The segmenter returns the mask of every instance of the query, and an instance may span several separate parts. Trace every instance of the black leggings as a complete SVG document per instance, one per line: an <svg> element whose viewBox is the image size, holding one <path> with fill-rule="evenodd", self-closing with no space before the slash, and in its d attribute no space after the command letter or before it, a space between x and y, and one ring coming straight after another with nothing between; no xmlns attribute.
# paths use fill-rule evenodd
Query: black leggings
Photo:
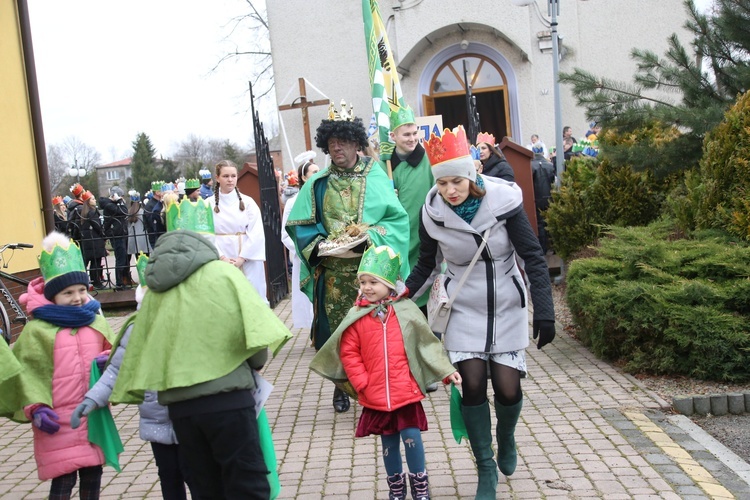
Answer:
<svg viewBox="0 0 750 500"><path fill-rule="evenodd" d="M490 376L495 396L500 404L510 406L519 402L522 398L520 378L520 373L517 369L491 361L474 358L457 363L458 370L462 378L463 404L467 406L477 406L483 404L487 399L487 362L490 367Z"/></svg>
<svg viewBox="0 0 750 500"><path fill-rule="evenodd" d="M67 474L52 479L49 500L69 500L78 475L80 476L80 484L79 495L82 500L98 500L100 495L101 480L102 474L102 466L95 466L82 468Z"/></svg>

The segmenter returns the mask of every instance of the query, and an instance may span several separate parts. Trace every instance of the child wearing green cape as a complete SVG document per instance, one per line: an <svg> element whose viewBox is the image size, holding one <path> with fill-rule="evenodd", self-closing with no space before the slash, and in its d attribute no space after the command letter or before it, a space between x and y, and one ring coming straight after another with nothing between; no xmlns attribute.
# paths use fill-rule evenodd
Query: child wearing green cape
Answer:
<svg viewBox="0 0 750 500"><path fill-rule="evenodd" d="M71 414L89 386L90 369L96 358L105 354L115 337L103 316L99 314L100 304L88 295L89 281L79 247L64 235L53 232L42 241L43 250L39 260L42 277L30 282L27 292L19 299L33 319L24 328L12 351L22 368L15 381L12 398L16 404L13 420L32 423L34 442L34 452L40 480L51 480L50 499L68 499L79 476L81 498L98 499L105 456L100 447L89 440L88 426L73 429L70 424Z"/></svg>
<svg viewBox="0 0 750 500"><path fill-rule="evenodd" d="M387 246L369 247L364 254L358 270L360 292L355 304L337 330L320 350L311 363L311 369L334 382L345 390L355 389L353 395L363 407L355 436L380 435L383 449L383 457L390 494L389 499L404 499L406 495L406 475L403 471L400 441L404 442L412 496L416 500L426 500L430 498L421 432L427 430L427 420L421 401L425 396L427 386L440 380L461 384L461 378L444 353L440 341L433 335L417 305L405 298L408 292L397 279L400 267L400 256Z"/></svg>

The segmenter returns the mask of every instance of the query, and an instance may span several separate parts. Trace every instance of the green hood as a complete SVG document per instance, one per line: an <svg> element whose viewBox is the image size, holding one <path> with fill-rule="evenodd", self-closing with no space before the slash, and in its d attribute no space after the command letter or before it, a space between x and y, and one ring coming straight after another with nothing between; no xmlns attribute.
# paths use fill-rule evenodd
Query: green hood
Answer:
<svg viewBox="0 0 750 500"><path fill-rule="evenodd" d="M184 281L198 269L209 262L219 259L219 255L214 245L204 237L191 231L183 230L178 230L161 235L158 240L153 252L150 257L145 271L146 283L150 290L158 292L163 292L168 290Z"/></svg>

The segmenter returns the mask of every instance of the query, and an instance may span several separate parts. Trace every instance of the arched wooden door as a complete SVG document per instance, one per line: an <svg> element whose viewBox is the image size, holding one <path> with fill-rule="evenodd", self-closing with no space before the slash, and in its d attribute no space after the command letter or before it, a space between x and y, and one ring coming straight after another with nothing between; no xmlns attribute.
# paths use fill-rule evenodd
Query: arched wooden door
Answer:
<svg viewBox="0 0 750 500"><path fill-rule="evenodd" d="M468 72L468 82L475 97L480 118L480 131L494 134L498 143L506 136L510 134L511 128L506 78L497 64L487 57L477 54L464 54L450 59L441 65L434 74L430 87L430 94L423 96L423 108L426 115L442 115L444 127L451 128L461 125L467 127L468 119L465 101L466 89L463 73L463 64L465 60ZM472 142L477 138L471 138Z"/></svg>

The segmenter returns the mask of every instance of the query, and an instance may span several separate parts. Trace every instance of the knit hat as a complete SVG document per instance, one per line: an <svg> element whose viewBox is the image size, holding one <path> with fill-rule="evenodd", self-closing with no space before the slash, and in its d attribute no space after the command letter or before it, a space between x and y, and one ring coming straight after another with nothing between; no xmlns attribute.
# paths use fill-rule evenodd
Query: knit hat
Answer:
<svg viewBox="0 0 750 500"><path fill-rule="evenodd" d="M463 177L476 182L476 168L469 151L465 131L460 125L452 131L448 129L444 130L441 138L432 133L429 141L424 144L432 169L433 176L436 180L443 177Z"/></svg>
<svg viewBox="0 0 750 500"><path fill-rule="evenodd" d="M88 287L89 279L80 249L77 244L61 233L53 231L42 241L42 252L38 259L42 275L45 283L44 288L44 297L52 301L57 294L71 285L80 284Z"/></svg>
<svg viewBox="0 0 750 500"><path fill-rule="evenodd" d="M396 289L396 283L398 279L401 265L400 255L394 251L391 247L384 245L376 247L369 247L363 255L357 273L358 277L364 274L372 276L379 281L391 289Z"/></svg>

